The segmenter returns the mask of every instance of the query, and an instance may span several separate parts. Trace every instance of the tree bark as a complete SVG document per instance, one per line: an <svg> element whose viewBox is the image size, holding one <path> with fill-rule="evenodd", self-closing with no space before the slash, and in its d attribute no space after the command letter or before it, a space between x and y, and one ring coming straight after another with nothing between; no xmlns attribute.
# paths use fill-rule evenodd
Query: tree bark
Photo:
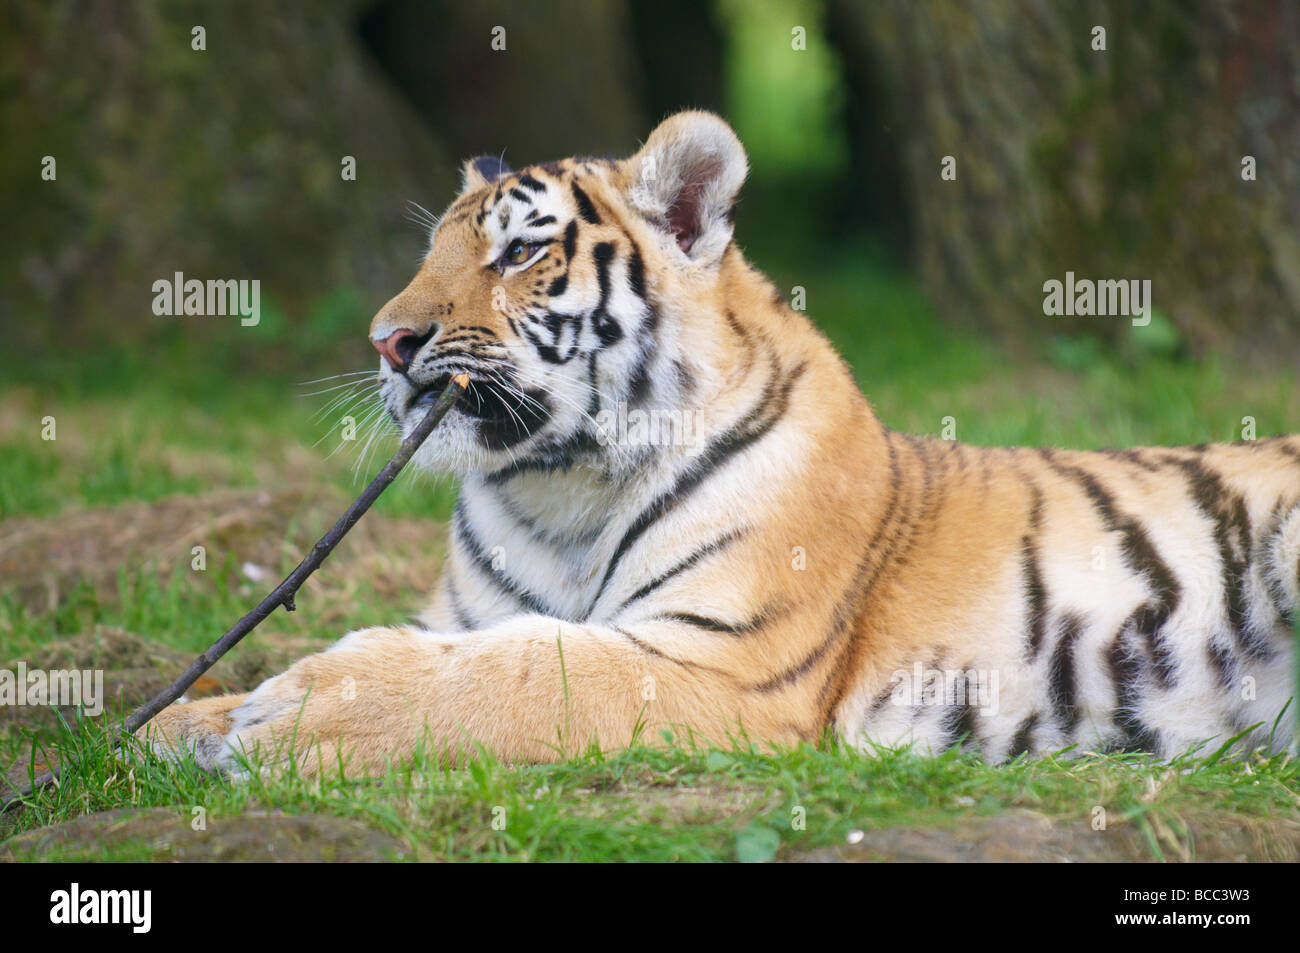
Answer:
<svg viewBox="0 0 1300 953"><path fill-rule="evenodd" d="M363 52L352 27L356 4L339 0L283 5L244 0L215 3L121 3L114 0L31 0L5 5L0 32L0 73L6 92L0 104L0 179L6 183L0 203L7 227L0 231L0 306L18 331L60 342L147 337L168 319L152 314L152 282L180 271L196 279L260 279L263 306L269 297L288 309L347 284L362 289L368 303L380 303L405 283L424 240L408 219L411 199L436 207L448 200L457 181L456 164ZM42 158L56 159L56 180L41 180ZM356 158L355 181L342 177L344 156ZM205 51L195 50L194 27L203 27ZM193 318L186 332L215 333Z"/></svg>
<svg viewBox="0 0 1300 953"><path fill-rule="evenodd" d="M634 54L627 5L623 0L549 0L543 4L511 0L383 0L368 10L360 26L366 41L417 111L443 136L453 154L465 158L483 154L502 156L513 167L576 155L627 155L648 132L639 98L641 78Z"/></svg>
<svg viewBox="0 0 1300 953"><path fill-rule="evenodd" d="M916 260L936 307L954 321L1016 335L1028 330L1083 331L1113 338L1141 330L1115 318L1045 316L1043 283L1052 278L1151 279L1153 301L1197 351L1295 347L1300 337L1300 8L1272 0L1164 0L1064 3L1053 0L987 0L981 3L830 0L831 31L848 57L867 57L873 66L852 92L897 133ZM956 159L956 181L940 179L943 157ZM1258 178L1243 181L1243 158L1254 158ZM1105 29L1105 51L1091 48L1098 25Z"/></svg>

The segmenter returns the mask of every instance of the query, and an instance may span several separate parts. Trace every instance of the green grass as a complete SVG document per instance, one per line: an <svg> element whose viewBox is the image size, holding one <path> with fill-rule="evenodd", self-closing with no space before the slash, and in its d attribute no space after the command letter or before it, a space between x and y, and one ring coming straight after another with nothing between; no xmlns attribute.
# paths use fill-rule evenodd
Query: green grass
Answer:
<svg viewBox="0 0 1300 953"><path fill-rule="evenodd" d="M653 750L586 756L551 765L509 768L487 758L458 771L420 761L372 782L307 782L291 774L241 783L151 761L129 770L104 757L99 727L83 724L74 731L39 737L70 766L61 786L7 821L11 832L122 806L204 807L214 819L259 807L357 818L398 838L417 859L762 859L844 842L849 831L901 824L944 824L1019 807L1087 823L1095 806L1139 826L1207 811L1300 820L1300 781L1294 759L1189 757L1168 764L1133 756L1027 760L991 769L960 753L932 759L896 751L868 757L829 743L769 756L750 751ZM352 495L393 445L376 446L360 477L353 473L359 442L337 452L337 411L313 422L325 398L305 396L297 382L374 364L358 316L354 343L333 343L338 308L325 315L272 324L272 340L252 339L235 327L195 340L171 332L147 355L51 358L37 366L0 357L0 529L16 520L46 520L86 510L235 487L296 487ZM936 434L951 416L960 439L974 443L1092 447L1237 439L1245 416L1254 418L1259 436L1296 429L1300 400L1292 373L1263 374L1212 359L1193 363L1157 340L1112 351L1086 340L1056 338L1050 330L1011 351L937 322L913 280L879 249L853 238L814 258L793 244L749 249L788 295L794 284L806 288L808 311L841 348L884 421L899 429ZM121 566L110 580L83 580L63 589L53 609L0 590L0 663L99 624L119 626L189 653L206 646L262 594L229 561L216 560L206 573L161 573L152 565ZM305 594L299 613L275 615L249 645L321 645L356 626L398 621L421 602L418 584L404 585L396 596L369 578L345 585L337 579ZM376 514L421 525L446 518L455 487L406 477L377 503ZM29 759L34 739L11 729L0 734L3 762ZM278 569L290 568L295 546L324 526L285 526ZM300 349L285 327L319 331L320 344ZM107 859L143 859L146 848L107 848ZM40 440L41 417L56 416L58 439ZM493 808L504 808L505 829L492 828ZM1162 856L1161 839L1151 834L1152 857ZM807 819L802 829L791 823L799 807Z"/></svg>
<svg viewBox="0 0 1300 953"><path fill-rule="evenodd" d="M641 747L609 755L595 750L557 764L507 767L485 753L464 769L447 769L419 755L380 778L361 781L330 777L306 781L291 768L261 776L253 763L248 781L209 776L188 765L170 765L147 757L133 766L108 758L98 730L64 731L63 742L76 755L60 789L29 808L20 827L33 827L85 813L123 807L171 807L186 820L201 806L212 824L268 805L288 814L324 814L359 820L400 840L405 858L419 860L676 861L767 860L845 843L850 832L906 825L935 827L1018 808L1063 821L1091 821L1103 807L1109 828L1133 823L1146 837L1153 860L1170 850L1163 832L1182 829L1181 819L1214 811L1249 817L1296 816L1300 764L1286 756L1229 759L1205 754L1161 762L1137 755L1025 758L993 769L955 750L934 759L896 750L864 755L831 741L769 755L739 746L732 751ZM131 844L106 855L93 843L67 848L66 859L138 859ZM1194 848L1194 839L1185 834L1174 849Z"/></svg>

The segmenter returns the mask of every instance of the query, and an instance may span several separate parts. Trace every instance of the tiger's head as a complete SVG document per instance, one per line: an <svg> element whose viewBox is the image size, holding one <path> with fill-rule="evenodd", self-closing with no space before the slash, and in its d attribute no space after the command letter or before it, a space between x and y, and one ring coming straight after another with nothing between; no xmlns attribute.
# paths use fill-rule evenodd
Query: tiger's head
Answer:
<svg viewBox="0 0 1300 953"><path fill-rule="evenodd" d="M567 465L600 455L607 438L600 422L620 406L679 405L693 384L689 372L692 322L722 322L715 291L732 238L732 209L748 168L742 145L728 125L713 114L691 111L672 116L656 128L640 151L623 161L572 158L513 171L497 158L480 157L464 163L462 191L434 226L428 253L412 282L373 317L369 337L380 353L380 395L404 435L410 432L453 373L469 373L471 389L415 458L425 468L460 473L492 473L526 459Z"/></svg>

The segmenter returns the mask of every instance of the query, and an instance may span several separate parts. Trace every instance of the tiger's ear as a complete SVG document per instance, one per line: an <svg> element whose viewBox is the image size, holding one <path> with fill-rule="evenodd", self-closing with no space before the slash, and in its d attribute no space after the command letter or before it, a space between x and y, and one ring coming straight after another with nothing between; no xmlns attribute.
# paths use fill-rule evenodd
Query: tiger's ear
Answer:
<svg viewBox="0 0 1300 953"><path fill-rule="evenodd" d="M651 222L669 234L689 260L709 265L720 260L731 239L733 206L749 169L742 144L729 125L715 114L690 110L669 117L653 131L641 150L626 162L628 200Z"/></svg>
<svg viewBox="0 0 1300 953"><path fill-rule="evenodd" d="M498 178L510 174L513 170L499 157L487 155L482 155L465 161L462 167L462 192L472 191L495 182Z"/></svg>

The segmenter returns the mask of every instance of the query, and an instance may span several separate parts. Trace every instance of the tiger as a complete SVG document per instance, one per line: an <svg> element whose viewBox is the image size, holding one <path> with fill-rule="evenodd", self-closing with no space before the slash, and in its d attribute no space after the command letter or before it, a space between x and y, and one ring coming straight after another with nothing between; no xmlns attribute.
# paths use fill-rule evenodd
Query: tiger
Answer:
<svg viewBox="0 0 1300 953"><path fill-rule="evenodd" d="M494 157L466 161L461 192L432 227L427 254L410 284L378 310L370 325L384 407L405 437L454 375L469 374L470 389L413 457L417 466L459 481L443 572L428 607L408 625L359 629L245 693L171 705L144 732L158 748L211 769L238 773L255 752L270 765L293 756L299 770L376 774L425 750L448 762L486 750L508 763L549 762L586 749L619 750L638 744L753 745L772 752L828 742L933 755L955 748L991 763L1058 752L1140 751L1161 759L1230 743L1244 750L1295 750L1295 650L1292 631L1300 598L1300 436L1226 444L1094 451L983 447L895 431L881 422L828 338L744 257L734 238L734 210L749 164L739 137L717 114L689 110L666 118L629 159L571 158L514 170Z"/></svg>

